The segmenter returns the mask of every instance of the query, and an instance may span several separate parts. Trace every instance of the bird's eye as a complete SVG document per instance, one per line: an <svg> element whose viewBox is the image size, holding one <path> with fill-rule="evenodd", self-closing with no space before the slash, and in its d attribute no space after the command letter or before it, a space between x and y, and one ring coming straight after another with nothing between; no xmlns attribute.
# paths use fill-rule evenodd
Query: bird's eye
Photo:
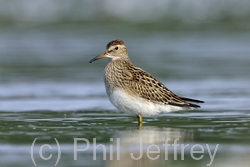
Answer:
<svg viewBox="0 0 250 167"><path fill-rule="evenodd" d="M115 50L118 50L118 47L115 47Z"/></svg>

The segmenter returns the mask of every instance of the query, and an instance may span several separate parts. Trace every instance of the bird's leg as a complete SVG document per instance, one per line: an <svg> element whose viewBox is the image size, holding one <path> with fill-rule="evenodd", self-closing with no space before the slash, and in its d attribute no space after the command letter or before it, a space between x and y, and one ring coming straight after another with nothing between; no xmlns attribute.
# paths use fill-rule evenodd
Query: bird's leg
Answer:
<svg viewBox="0 0 250 167"><path fill-rule="evenodd" d="M138 126L142 126L142 116L140 115L137 116L138 120Z"/></svg>

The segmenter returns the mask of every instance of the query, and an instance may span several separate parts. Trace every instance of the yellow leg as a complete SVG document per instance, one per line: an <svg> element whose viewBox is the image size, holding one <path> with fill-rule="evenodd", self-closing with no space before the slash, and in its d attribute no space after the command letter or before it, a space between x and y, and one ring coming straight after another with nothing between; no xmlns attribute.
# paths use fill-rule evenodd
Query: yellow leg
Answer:
<svg viewBox="0 0 250 167"><path fill-rule="evenodd" d="M142 126L142 116L140 115L137 116L138 120L138 126Z"/></svg>

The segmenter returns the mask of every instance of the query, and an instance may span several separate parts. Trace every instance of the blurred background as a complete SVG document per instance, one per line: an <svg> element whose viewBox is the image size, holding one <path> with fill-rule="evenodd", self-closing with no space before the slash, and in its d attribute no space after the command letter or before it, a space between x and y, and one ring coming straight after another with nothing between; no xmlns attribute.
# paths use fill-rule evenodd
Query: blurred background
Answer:
<svg viewBox="0 0 250 167"><path fill-rule="evenodd" d="M249 45L250 41L250 2L246 0L238 1L217 0L205 1L189 0L191 1L165 0L155 2L147 1L125 1L117 2L113 0L105 0L101 1L95 0L90 1L80 0L66 1L68 0L53 1L45 0L41 1L23 0L25 1L1 0L0 13L0 70L1 98L10 97L26 97L38 98L44 96L55 97L64 95L77 97L81 96L88 97L101 92L105 94L102 78L102 72L108 60L102 60L92 64L88 63L90 59L104 51L107 43L114 39L122 39L127 46L132 62L150 73L167 85L172 84L169 88L180 93L184 95L188 89L192 89L188 84L195 84L201 86L201 82L207 89L213 85L221 89L229 84L233 84L240 89L245 87L241 84L248 84L250 73L250 49ZM26 109L59 109L49 104L40 106L28 104ZM91 109L99 106L82 104L73 104L74 109ZM26 110L16 105L5 106L6 103L2 105L2 110ZM193 91L191 95L197 97L198 91ZM236 90L245 94L247 90ZM205 96L206 92L202 92L200 96ZM65 109L68 107L63 105L60 109ZM108 103L106 108L113 107ZM233 88L226 91L234 91Z"/></svg>
<svg viewBox="0 0 250 167"><path fill-rule="evenodd" d="M250 1L246 0L191 0L187 1L179 0L163 0L153 1L147 0L127 1L103 0L36 0L0 0L0 102L1 142L8 145L9 154L4 159L4 166L16 166L10 159L14 155L24 160L29 158L28 149L22 158L20 151L13 151L16 145L28 145L38 136L47 136L46 141L52 142L54 135L60 132L64 143L70 143L69 138L75 136L82 137L93 131L92 138L102 133L100 143L108 143L111 136L117 136L115 130L123 130L136 125L135 118L117 111L111 104L105 92L103 80L103 72L108 60L101 60L89 65L89 60L104 51L107 43L115 39L120 39L125 42L132 62L150 73L176 93L182 96L203 100L207 103L202 104L202 110L188 111L145 120L150 126L156 126L158 131L165 131L166 121L170 121L168 131L181 132L190 126L197 133L208 132L208 136L194 138L191 142L204 142L204 138L211 143L218 142L224 144L220 159L216 162L218 166L229 166L240 161L237 165L246 166L250 163L244 156L250 155L249 142L250 137L249 110L250 86ZM100 166L104 161L87 161L86 166ZM71 164L82 166L73 160L62 162L60 166ZM190 166L184 161L179 161L175 166ZM237 156L227 152L238 147ZM24 161L24 166L31 165L31 161ZM166 162L162 160L156 166L160 166ZM93 124L98 127L92 129L88 126ZM0 154L5 156L4 149L0 150ZM109 127L103 134L103 126ZM149 134L156 130L148 128ZM200 165L192 161L191 166ZM195 122L198 117L203 119ZM116 119L126 122L119 123Z"/></svg>

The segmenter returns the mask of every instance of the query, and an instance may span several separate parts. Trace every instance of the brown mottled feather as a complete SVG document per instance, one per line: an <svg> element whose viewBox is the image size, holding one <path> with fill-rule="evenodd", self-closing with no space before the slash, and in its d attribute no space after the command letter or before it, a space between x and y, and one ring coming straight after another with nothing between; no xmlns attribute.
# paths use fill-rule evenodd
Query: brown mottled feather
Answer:
<svg viewBox="0 0 250 167"><path fill-rule="evenodd" d="M161 104L166 104L184 107L198 107L200 106L196 105L187 102L172 92L159 81L156 79L151 75L145 71L134 65L129 61L121 61L117 60L119 61L114 61L109 64L106 69L106 75L108 75L111 77L105 77L110 81L105 81L111 84L108 84L114 88L119 87L123 88L129 94L138 96L147 100L150 101ZM120 64L122 63L123 65Z"/></svg>

